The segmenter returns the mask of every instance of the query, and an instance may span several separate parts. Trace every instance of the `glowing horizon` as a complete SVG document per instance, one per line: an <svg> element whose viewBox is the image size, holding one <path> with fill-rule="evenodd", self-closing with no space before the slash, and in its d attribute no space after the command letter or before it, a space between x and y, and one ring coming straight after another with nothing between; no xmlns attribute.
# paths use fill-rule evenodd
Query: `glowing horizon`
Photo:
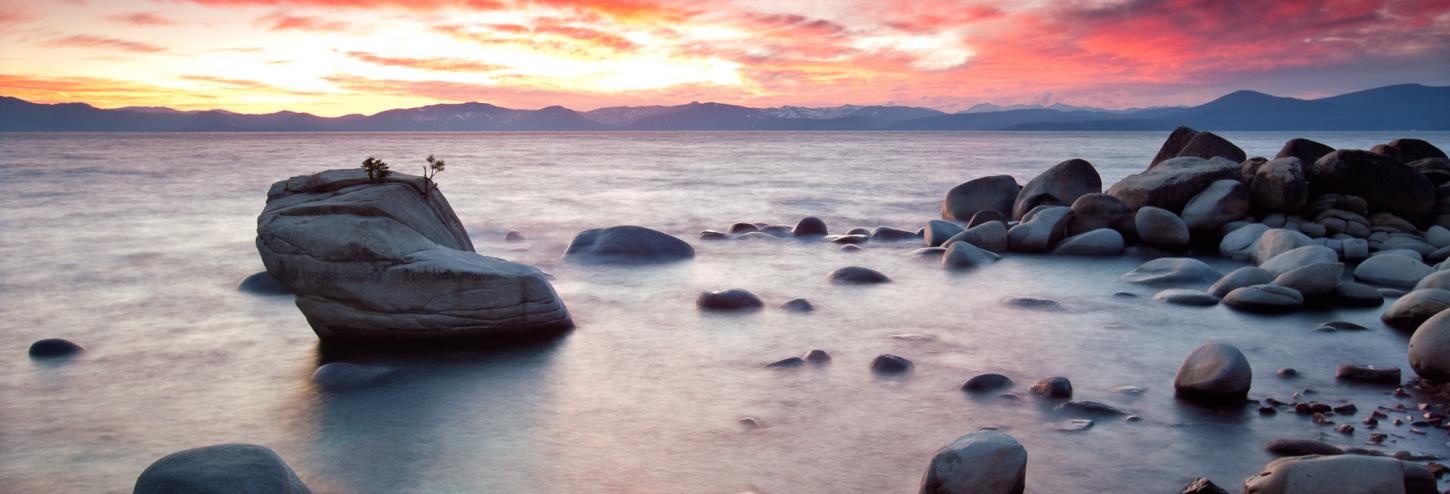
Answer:
<svg viewBox="0 0 1450 494"><path fill-rule="evenodd" d="M290 110L330 116L471 100L524 110L559 104L577 110L626 105L673 105L698 100L752 106L909 105L956 111L984 102L1001 104L1058 103L1115 108L1197 104L1240 88L1308 99L1397 83L1450 85L1450 1L1353 0L1326 2L1259 2L1188 0L809 2L634 0L71 0L41 4L0 0L0 94L42 103L85 102L101 107L148 106L260 113Z"/></svg>

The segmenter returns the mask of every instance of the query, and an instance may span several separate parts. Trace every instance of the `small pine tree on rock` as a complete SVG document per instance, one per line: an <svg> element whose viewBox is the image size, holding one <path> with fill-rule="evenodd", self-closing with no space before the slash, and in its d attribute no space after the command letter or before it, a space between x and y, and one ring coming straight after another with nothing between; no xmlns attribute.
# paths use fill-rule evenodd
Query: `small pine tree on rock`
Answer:
<svg viewBox="0 0 1450 494"><path fill-rule="evenodd" d="M426 197L434 190L438 188L436 183L433 179L436 175L444 170L446 165L445 161L441 159L437 159L432 155L428 155L425 161L429 164L424 167L423 175L424 183L423 197Z"/></svg>
<svg viewBox="0 0 1450 494"><path fill-rule="evenodd" d="M362 161L361 167L367 174L370 182L376 183L392 173L389 169L389 165L381 160L374 157L369 157Z"/></svg>

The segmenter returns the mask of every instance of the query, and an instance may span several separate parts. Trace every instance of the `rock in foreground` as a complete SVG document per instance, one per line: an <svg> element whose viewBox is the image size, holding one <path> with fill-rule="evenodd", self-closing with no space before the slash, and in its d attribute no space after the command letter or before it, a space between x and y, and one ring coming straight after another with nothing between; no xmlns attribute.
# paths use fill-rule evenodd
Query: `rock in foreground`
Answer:
<svg viewBox="0 0 1450 494"><path fill-rule="evenodd" d="M157 460L141 473L133 489L133 494L307 494L311 492L290 467L272 450L262 446L243 444L224 444L176 452Z"/></svg>
<svg viewBox="0 0 1450 494"><path fill-rule="evenodd" d="M29 348L28 353L31 358L45 358L68 357L84 352L84 348L77 344L68 340L59 338L48 338L35 341Z"/></svg>
<svg viewBox="0 0 1450 494"><path fill-rule="evenodd" d="M1252 370L1246 358L1235 346L1221 343L1208 343L1200 347L1190 354L1181 365L1175 377L1174 387L1180 397L1213 403L1239 404L1244 401L1252 382Z"/></svg>
<svg viewBox="0 0 1450 494"><path fill-rule="evenodd" d="M991 430L968 433L960 437L936 453L922 481L920 494L1020 494L1024 492L1027 460L1027 452L1019 442L1007 434Z"/></svg>
<svg viewBox="0 0 1450 494"><path fill-rule="evenodd" d="M1450 382L1450 312L1442 312L1430 318L1420 325L1409 341L1409 365L1419 376L1433 381Z"/></svg>
<svg viewBox="0 0 1450 494"><path fill-rule="evenodd" d="M269 191L267 204L258 221L256 245L268 273L296 295L296 304L320 338L332 342L355 343L412 342L507 336L532 336L556 333L572 326L570 315L543 273L534 267L476 254L464 228L439 189L425 195L421 178L396 173L373 184L361 170L334 170L275 183Z"/></svg>
<svg viewBox="0 0 1450 494"><path fill-rule="evenodd" d="M1392 458L1355 455L1310 456L1279 458L1267 464L1262 472L1244 481L1244 494L1317 494L1340 493L1370 494L1435 493L1434 478L1421 467Z"/></svg>

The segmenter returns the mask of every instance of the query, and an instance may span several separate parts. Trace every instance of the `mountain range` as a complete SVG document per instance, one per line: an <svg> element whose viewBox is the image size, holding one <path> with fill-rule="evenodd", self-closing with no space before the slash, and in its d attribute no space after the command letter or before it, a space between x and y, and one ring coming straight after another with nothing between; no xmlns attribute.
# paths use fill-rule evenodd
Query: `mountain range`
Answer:
<svg viewBox="0 0 1450 494"><path fill-rule="evenodd" d="M1215 130L1450 130L1450 88L1404 83L1318 99L1297 99L1244 90L1236 91L1199 106L1112 110L1064 105L1004 107L985 103L957 113L907 106L864 106L755 108L708 102L669 106L607 107L581 113L558 105L535 110L521 110L474 102L389 110L371 115L358 114L329 117L286 111L264 114L241 114L221 110L181 111L158 107L97 108L83 103L39 104L0 95L0 131L543 131L761 131L780 130L819 131L1104 130L1167 130L1182 125Z"/></svg>

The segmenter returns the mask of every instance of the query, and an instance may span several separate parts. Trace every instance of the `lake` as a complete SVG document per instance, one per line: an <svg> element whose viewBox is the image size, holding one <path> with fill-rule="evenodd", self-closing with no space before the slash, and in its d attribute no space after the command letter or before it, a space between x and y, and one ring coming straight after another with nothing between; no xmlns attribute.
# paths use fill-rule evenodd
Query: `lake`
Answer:
<svg viewBox="0 0 1450 494"><path fill-rule="evenodd" d="M1361 412L1401 402L1387 388L1335 383L1334 367L1349 362L1402 367L1407 374L1406 335L1379 324L1380 309L1313 310L1268 318L1212 307L1171 306L1152 300L1153 289L1117 281L1148 256L1084 259L1011 254L996 264L959 274L908 255L914 244L872 245L852 254L820 241L697 241L695 234L743 221L788 224L815 214L834 231L884 225L913 230L939 215L940 200L953 185L987 174L1011 174L1021 182L1067 158L1094 163L1106 184L1146 168L1166 132L758 133L611 133L283 134L0 134L0 485L17 492L129 492L137 475L155 459L178 450L226 442L258 443L276 449L317 493L451 492L768 493L915 492L934 451L965 432L997 426L1015 437L1029 450L1029 492L1174 492L1193 477L1204 475L1232 491L1271 458L1261 445L1274 437L1314 438L1345 446L1365 446L1367 430L1348 437L1292 413L1261 417L1252 407L1230 411L1199 408L1173 398L1172 376L1185 355L1206 341L1228 341L1243 350L1255 370L1251 398L1283 399L1310 388L1319 402L1357 404ZM558 340L508 348L429 355L326 355L290 298L240 293L237 283L263 268L254 245L256 221L271 182L326 169L354 167L371 155L415 175L429 153L449 161L438 182L482 253L537 266L550 273L578 328ZM579 230L620 224L646 225L691 241L699 255L689 263L627 268L574 265L559 258ZM1069 376L1077 399L1105 402L1142 417L1135 423L1107 417L1086 431L1061 432L1046 424L1068 418L1026 390L1039 377ZM1446 148L1448 132L1230 132L1222 134L1254 155L1272 156L1289 137L1308 137L1336 147L1366 148L1396 137L1421 137ZM325 393L309 381L317 365L337 359L402 368L402 375L376 387ZM693 303L700 291L739 287L763 297L768 309L752 314L701 313ZM1391 437L1379 450L1450 454L1443 430L1419 436L1385 426ZM1016 397L969 397L957 389L964 379L988 371L1010 376ZM32 360L24 355L31 341L67 337L89 349L64 363ZM875 268L895 282L870 288L832 286L825 274L848 264ZM881 352L905 356L917 364L910 376L889 379L869 372L869 361ZM760 366L818 347L835 357L827 366L774 371ZM1330 319L1364 323L1371 331L1320 333L1311 329ZM1014 297L1053 298L1061 310L1035 310L1003 302ZM818 310L802 315L773 307L797 296L810 299ZM528 236L524 245L502 241L511 228ZM1281 366L1300 370L1295 380L1274 375ZM1239 263L1209 259L1223 273Z"/></svg>

